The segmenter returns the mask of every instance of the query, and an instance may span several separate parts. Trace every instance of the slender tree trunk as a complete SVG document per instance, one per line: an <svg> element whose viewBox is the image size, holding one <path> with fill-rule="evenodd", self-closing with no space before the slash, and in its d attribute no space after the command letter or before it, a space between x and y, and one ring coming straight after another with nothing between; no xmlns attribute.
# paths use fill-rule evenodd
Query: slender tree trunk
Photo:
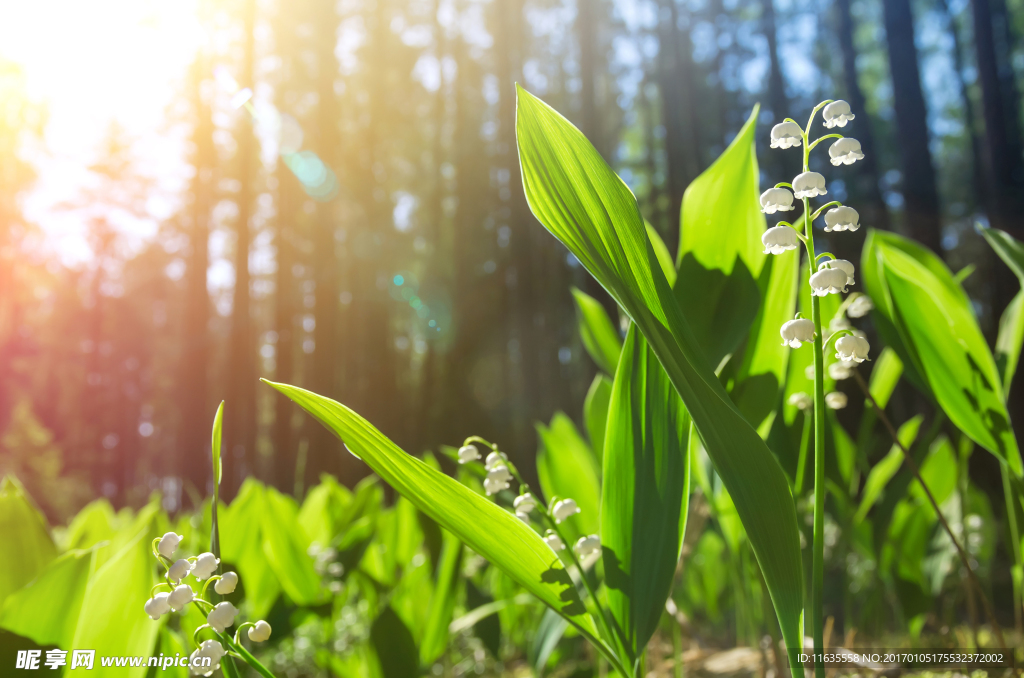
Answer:
<svg viewBox="0 0 1024 678"><path fill-rule="evenodd" d="M901 158L903 206L905 218L904 227L908 235L941 255L941 220L935 170L930 150L927 110L922 89L910 0L886 0L883 5L896 118L897 144Z"/></svg>
<svg viewBox="0 0 1024 678"><path fill-rule="evenodd" d="M213 137L212 111L202 95L202 82L209 74L208 61L201 55L194 66L191 85L195 119L192 136L194 151L193 163L195 170L191 188L192 199L185 281L182 347L178 386L181 417L178 452L183 480L192 484L200 496L205 496L211 473L209 460L210 430L213 412L208 406L209 324L210 302L207 285L209 224L213 201L214 167L216 159Z"/></svg>
<svg viewBox="0 0 1024 678"><path fill-rule="evenodd" d="M255 470L255 343L251 315L249 256L251 241L251 218L254 199L255 164L257 160L254 134L247 114L242 114L238 123L237 138L237 166L240 182L237 204L235 255L235 276L228 357L224 458L225 466L223 496L227 499L233 497L244 477ZM240 81L243 87L254 87L256 0L245 0L243 10L244 49Z"/></svg>
<svg viewBox="0 0 1024 678"><path fill-rule="evenodd" d="M315 325L313 333L314 349L311 362L310 387L316 393L334 398L338 397L338 366L337 357L340 353L338 327L340 305L339 296L339 264L336 241L336 204L330 200L320 200L316 205L313 230L313 276L315 283L315 300L314 305ZM338 166L340 146L339 131L339 110L335 84L338 67L335 52L339 20L333 0L316 0L314 20L317 95L315 151L328 168L335 170ZM304 487L308 488L318 483L321 473L330 472L345 476L345 461L352 457L343 451L340 442L324 427L318 424L310 427L308 454L306 462Z"/></svg>

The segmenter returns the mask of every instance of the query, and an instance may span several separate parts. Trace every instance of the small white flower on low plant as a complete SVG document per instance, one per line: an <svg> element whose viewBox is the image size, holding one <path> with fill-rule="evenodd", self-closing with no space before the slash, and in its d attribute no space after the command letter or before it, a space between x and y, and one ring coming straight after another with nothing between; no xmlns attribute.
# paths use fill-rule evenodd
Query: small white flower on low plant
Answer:
<svg viewBox="0 0 1024 678"><path fill-rule="evenodd" d="M516 512L529 513L533 511L536 507L536 499L529 493L525 493L516 497L513 503L514 508Z"/></svg>
<svg viewBox="0 0 1024 678"><path fill-rule="evenodd" d="M820 269L810 277L810 284L812 288L812 294L816 296L825 296L828 294L834 294L847 291L846 285L848 278L847 272L839 268L826 267Z"/></svg>
<svg viewBox="0 0 1024 678"><path fill-rule="evenodd" d="M837 340L835 344L836 352L836 358L845 361L850 361L858 363L865 361L868 357L870 349L869 342L864 338L859 336L845 335Z"/></svg>
<svg viewBox="0 0 1024 678"><path fill-rule="evenodd" d="M802 318L798 318L793 320L788 321L782 325L780 332L783 342L781 343L795 349L800 348L803 343L812 343L815 337L815 332L814 323L810 320Z"/></svg>
<svg viewBox="0 0 1024 678"><path fill-rule="evenodd" d="M771 148L788 148L801 146L802 142L802 135L803 131L797 123L790 121L785 121L774 126L771 131Z"/></svg>
<svg viewBox="0 0 1024 678"><path fill-rule="evenodd" d="M842 270L847 276L846 284L850 285L855 284L855 268L853 264L847 260L839 259L834 259L823 263L819 265L818 270L820 271L828 267Z"/></svg>
<svg viewBox="0 0 1024 678"><path fill-rule="evenodd" d="M492 451L485 459L485 469L490 470L507 461L507 457L504 453Z"/></svg>
<svg viewBox="0 0 1024 678"><path fill-rule="evenodd" d="M207 622L213 629L219 633L223 633L225 629L234 624L234 617L238 614L239 610L229 602L225 601L217 604L210 612L207 617Z"/></svg>
<svg viewBox="0 0 1024 678"><path fill-rule="evenodd" d="M167 578L177 583L186 577L192 569L192 565L187 559L179 559L178 561L174 562L167 572Z"/></svg>
<svg viewBox="0 0 1024 678"><path fill-rule="evenodd" d="M554 530L548 529L545 533L543 537L544 542L554 551L559 551L565 548L564 543Z"/></svg>
<svg viewBox="0 0 1024 678"><path fill-rule="evenodd" d="M788 399L788 403L792 406L794 406L801 410L807 410L813 405L813 401L810 395L805 392L794 392Z"/></svg>
<svg viewBox="0 0 1024 678"><path fill-rule="evenodd" d="M601 544L598 535L589 535L579 539L573 548L583 567L587 568L595 562L601 553Z"/></svg>
<svg viewBox="0 0 1024 678"><path fill-rule="evenodd" d="M552 513L554 516L556 523L560 523L575 514L580 513L580 510L574 499L568 498L557 501L552 508Z"/></svg>
<svg viewBox="0 0 1024 678"><path fill-rule="evenodd" d="M169 593L164 592L157 594L147 601L144 607L146 613L154 620L158 620L162 615L172 611L168 602Z"/></svg>
<svg viewBox="0 0 1024 678"><path fill-rule="evenodd" d="M458 451L458 463L463 464L481 459L481 456L478 448L472 444L462 446Z"/></svg>
<svg viewBox="0 0 1024 678"><path fill-rule="evenodd" d="M845 408L848 402L847 394L839 391L834 391L825 395L825 405L831 409L836 410Z"/></svg>
<svg viewBox="0 0 1024 678"><path fill-rule="evenodd" d="M192 588L186 584L182 584L174 589L168 596L167 602L172 610L177 611L181 609L194 599L194 594Z"/></svg>
<svg viewBox="0 0 1024 678"><path fill-rule="evenodd" d="M223 574L214 584L214 589L218 594L225 595L232 593L236 588L238 581L238 575L234 572L229 571Z"/></svg>
<svg viewBox="0 0 1024 678"><path fill-rule="evenodd" d="M837 381L844 380L850 378L857 366L857 362L850 360L842 360L830 364L828 370L829 377Z"/></svg>
<svg viewBox="0 0 1024 678"><path fill-rule="evenodd" d="M221 644L215 640L207 640L202 643L199 649L193 652L190 658L191 673L194 675L211 676L219 666L222 659L226 654L226 652ZM205 662L199 660L205 657L209 657L211 661L209 666L204 666Z"/></svg>
<svg viewBox="0 0 1024 678"><path fill-rule="evenodd" d="M781 254L788 250L796 249L798 245L798 238L795 230L786 226L777 226L766 230L762 236L762 242L765 248L764 254Z"/></svg>
<svg viewBox="0 0 1024 678"><path fill-rule="evenodd" d="M792 193L787 188L769 188L760 195L760 202L763 213L773 214L777 211L790 211L794 209L793 202L794 198Z"/></svg>
<svg viewBox="0 0 1024 678"><path fill-rule="evenodd" d="M799 199L816 197L827 193L824 177L820 173L809 171L800 174L795 177L792 183L795 197Z"/></svg>
<svg viewBox="0 0 1024 678"><path fill-rule="evenodd" d="M207 552L199 555L192 569L193 576L200 580L206 580L215 573L220 560L211 553Z"/></svg>
<svg viewBox="0 0 1024 678"><path fill-rule="evenodd" d="M855 297L848 306L846 312L849 317L854 318L860 318L864 316L874 308L872 300L866 295L861 294Z"/></svg>
<svg viewBox="0 0 1024 678"><path fill-rule="evenodd" d="M852 114L850 104L843 100L836 100L825 106L823 114L825 128L845 127L848 122L855 119L855 115Z"/></svg>
<svg viewBox="0 0 1024 678"><path fill-rule="evenodd" d="M509 482L512 476L507 467L503 464L498 464L490 468L484 481L484 487L487 494L492 495L509 487Z"/></svg>
<svg viewBox="0 0 1024 678"><path fill-rule="evenodd" d="M158 544L157 549L160 554L166 558L170 559L178 547L178 546L183 538L184 537L173 532L168 532L163 535Z"/></svg>
<svg viewBox="0 0 1024 678"><path fill-rule="evenodd" d="M270 638L272 630L270 625L265 620L261 620L248 629L248 637L254 642L264 642Z"/></svg>
<svg viewBox="0 0 1024 678"><path fill-rule="evenodd" d="M844 165L851 165L856 161L864 158L860 142L852 138L843 138L838 140L829 147L830 162L835 166Z"/></svg>
<svg viewBox="0 0 1024 678"><path fill-rule="evenodd" d="M858 230L860 226L859 221L859 213L853 208L846 206L838 206L827 211L824 216L825 226L824 230L827 232L852 231Z"/></svg>

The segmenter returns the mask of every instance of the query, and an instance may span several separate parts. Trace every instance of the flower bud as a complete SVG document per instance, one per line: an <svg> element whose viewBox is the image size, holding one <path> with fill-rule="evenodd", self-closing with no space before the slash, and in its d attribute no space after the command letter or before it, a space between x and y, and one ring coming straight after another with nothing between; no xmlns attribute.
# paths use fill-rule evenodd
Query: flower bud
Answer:
<svg viewBox="0 0 1024 678"><path fill-rule="evenodd" d="M182 584L174 589L168 596L168 604L172 610L177 611L181 609L194 599L194 594L192 588L186 584Z"/></svg>
<svg viewBox="0 0 1024 678"><path fill-rule="evenodd" d="M568 498L557 501L552 508L552 512L554 516L556 523L560 523L575 514L580 513L580 510L574 499Z"/></svg>
<svg viewBox="0 0 1024 678"><path fill-rule="evenodd" d="M173 532L168 532L163 535L158 544L157 547L158 552L163 556L170 559L176 550L183 537Z"/></svg>
<svg viewBox="0 0 1024 678"><path fill-rule="evenodd" d="M210 612L207 617L207 622L213 629L219 633L223 633L225 629L234 624L234 618L237 614L239 610L229 602L225 601L217 604Z"/></svg>
<svg viewBox="0 0 1024 678"><path fill-rule="evenodd" d="M226 595L234 592L238 582L238 575L234 572L225 572L214 584L214 588L217 594Z"/></svg>
<svg viewBox="0 0 1024 678"><path fill-rule="evenodd" d="M835 344L836 352L836 359L858 363L862 362L868 359L870 348L869 342L865 338L858 336L845 335L837 340Z"/></svg>
<svg viewBox="0 0 1024 678"><path fill-rule="evenodd" d="M762 213L773 214L777 211L790 211L794 209L793 202L793 194L785 188L770 188L762 193L760 197L760 202L762 209Z"/></svg>
<svg viewBox="0 0 1024 678"><path fill-rule="evenodd" d="M794 406L801 410L807 410L813 405L813 401L810 395L804 392L795 392L789 396L788 403L792 406Z"/></svg>
<svg viewBox="0 0 1024 678"><path fill-rule="evenodd" d="M858 230L860 226L859 221L859 213L853 208L846 206L838 206L827 211L824 216L825 226L824 230L827 232L854 231Z"/></svg>
<svg viewBox="0 0 1024 678"><path fill-rule="evenodd" d="M206 552L198 556L192 570L192 574L199 580L206 580L215 573L220 561L212 553Z"/></svg>
<svg viewBox="0 0 1024 678"><path fill-rule="evenodd" d="M536 507L536 499L529 493L525 493L516 497L513 503L516 512L531 513Z"/></svg>
<svg viewBox="0 0 1024 678"><path fill-rule="evenodd" d="M147 601L144 607L145 611L153 620L158 620L162 615L172 611L168 602L169 594L165 592L157 594Z"/></svg>
<svg viewBox="0 0 1024 678"><path fill-rule="evenodd" d="M559 551L565 548L565 546L562 540L554 530L548 529L545 533L543 537L544 542L554 551Z"/></svg>
<svg viewBox="0 0 1024 678"><path fill-rule="evenodd" d="M825 395L825 403L828 408L835 410L845 408L848 402L847 394L838 391L834 391Z"/></svg>
<svg viewBox="0 0 1024 678"><path fill-rule="evenodd" d="M479 450L474 444L469 444L461 447L458 451L458 463L463 464L473 461L479 460L481 457Z"/></svg>
<svg viewBox="0 0 1024 678"><path fill-rule="evenodd" d="M259 643L264 642L270 638L272 629L270 625L265 620L260 620L253 626L248 629L248 635L251 641Z"/></svg>
<svg viewBox="0 0 1024 678"><path fill-rule="evenodd" d="M179 559L168 569L167 578L175 582L180 582L192 570L192 565L187 559Z"/></svg>
<svg viewBox="0 0 1024 678"><path fill-rule="evenodd" d="M789 250L796 249L798 245L798 239L796 231L789 227L785 226L777 226L766 230L762 236L762 242L765 248L764 254L781 254L785 251Z"/></svg>
<svg viewBox="0 0 1024 678"><path fill-rule="evenodd" d="M826 186L824 177L821 174L811 171L799 174L792 182L795 197L799 199L811 198L827 194Z"/></svg>
<svg viewBox="0 0 1024 678"><path fill-rule="evenodd" d="M800 318L785 322L782 326L780 332L782 339L782 345L787 345L792 348L797 349L801 347L802 343L810 343L814 341L816 334L814 324L811 320Z"/></svg>
<svg viewBox="0 0 1024 678"><path fill-rule="evenodd" d="M845 127L848 122L855 119L855 115L851 113L851 107L845 100L836 100L825 106L823 113L823 123L825 127L831 129L835 127Z"/></svg>
<svg viewBox="0 0 1024 678"><path fill-rule="evenodd" d="M782 148L799 147L802 143L802 137L803 131L797 123L790 121L785 121L774 126L771 131L771 148Z"/></svg>

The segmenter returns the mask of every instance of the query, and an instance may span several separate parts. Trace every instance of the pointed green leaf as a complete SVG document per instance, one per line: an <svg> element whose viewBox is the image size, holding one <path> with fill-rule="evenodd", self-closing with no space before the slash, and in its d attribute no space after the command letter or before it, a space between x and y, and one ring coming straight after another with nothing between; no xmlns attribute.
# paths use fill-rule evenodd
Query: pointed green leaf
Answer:
<svg viewBox="0 0 1024 678"><path fill-rule="evenodd" d="M25 492L20 483L11 476L0 479L0 533L4 540L3 552L8 556L0 559L0 606L6 597L32 580L58 555L45 518Z"/></svg>
<svg viewBox="0 0 1024 678"><path fill-rule="evenodd" d="M610 375L614 374L621 349L621 341L615 326L600 302L578 289L573 288L572 292L576 303L580 335L585 348L600 369Z"/></svg>
<svg viewBox="0 0 1024 678"><path fill-rule="evenodd" d="M267 382L296 403L341 439L347 446L400 494L412 501L418 509L447 529L477 553L491 561L527 590L564 616L594 642L602 645L593 622L586 612L567 573L556 556L537 534L511 513L498 507L491 501L401 450L359 415L340 404L297 387Z"/></svg>
<svg viewBox="0 0 1024 678"><path fill-rule="evenodd" d="M420 647L420 664L428 667L439 658L447 647L449 636L449 627L457 600L458 584L460 580L463 547L461 541L449 532L444 530L442 540L442 548L438 564L434 589L428 606L427 619Z"/></svg>
<svg viewBox="0 0 1024 678"><path fill-rule="evenodd" d="M868 512L879 498L889 482L898 471L904 460L903 451L894 443L888 454L881 460L873 466L867 477L858 508L853 520L854 525L865 519ZM923 418L920 414L900 426L897 435L904 448L909 449L917 437Z"/></svg>
<svg viewBox="0 0 1024 678"><path fill-rule="evenodd" d="M802 645L801 628L803 601L802 565L794 504L786 476L766 445L738 411L716 376L677 305L649 239L634 196L579 131L543 102L519 88L517 132L525 191L534 215L553 234L561 240L631 318L654 351L684 403L707 450L736 505L769 588L791 658ZM737 200L753 199L743 192ZM753 247L760 247L758 232ZM755 255L746 247L747 256Z"/></svg>
<svg viewBox="0 0 1024 678"><path fill-rule="evenodd" d="M0 611L0 627L31 639L41 645L53 645L59 648L70 648L72 643L93 559L93 551L74 550L63 554L48 565L31 583L8 596Z"/></svg>
<svg viewBox="0 0 1024 678"><path fill-rule="evenodd" d="M562 412L557 412L552 418L550 426L536 425L541 444L536 461L540 485L547 501L556 496L560 498L574 498L581 512L566 523L575 536L597 533L600 522L599 517L601 486L596 458L570 418Z"/></svg>
<svg viewBox="0 0 1024 678"><path fill-rule="evenodd" d="M687 512L689 481L689 461L687 450L690 423L688 414L660 364L634 325L630 327L616 374L607 429L601 514L601 534L607 599L612 615L625 634L629 652L634 657L641 653L658 625L671 587L680 553Z"/></svg>
<svg viewBox="0 0 1024 678"><path fill-rule="evenodd" d="M589 389L584 402L584 421L590 442L591 449L600 461L603 454L605 433L612 388L612 381L608 376L599 373L595 377Z"/></svg>

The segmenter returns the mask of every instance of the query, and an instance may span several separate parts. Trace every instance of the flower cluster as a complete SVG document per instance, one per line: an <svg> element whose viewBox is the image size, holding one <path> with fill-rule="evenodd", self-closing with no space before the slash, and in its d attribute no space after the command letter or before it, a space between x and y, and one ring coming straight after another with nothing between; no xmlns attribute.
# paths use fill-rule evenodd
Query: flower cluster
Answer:
<svg viewBox="0 0 1024 678"><path fill-rule="evenodd" d="M145 612L154 620L159 620L164 615L181 610L190 603L197 605L206 616L206 623L195 630L193 638L197 648L192 654L192 659L210 657L210 666L201 666L201 662L192 660L192 674L210 676L226 655L240 656L235 652L239 641L238 635L244 627L249 627L248 636L252 642L262 642L270 638L271 628L267 621L247 622L240 625L232 642L224 633L235 624L235 618L239 611L231 602L223 601L215 604L204 599L211 582L216 594L225 595L234 593L240 577L233 571L220 575L215 574L221 562L213 553L207 552L192 557L173 559L183 536L169 532L153 541L153 555L165 569L164 581L156 585L144 607ZM219 638L198 642L198 635L203 629L211 629ZM204 582L200 594L196 595L191 585L185 581L188 576L194 577L197 582ZM165 586L168 590L156 592Z"/></svg>

